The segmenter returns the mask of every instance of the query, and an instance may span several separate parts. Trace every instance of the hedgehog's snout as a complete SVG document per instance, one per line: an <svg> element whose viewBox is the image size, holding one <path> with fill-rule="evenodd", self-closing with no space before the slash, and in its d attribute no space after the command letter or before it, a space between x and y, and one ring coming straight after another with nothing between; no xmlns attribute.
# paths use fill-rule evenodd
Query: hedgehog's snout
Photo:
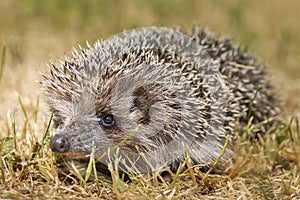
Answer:
<svg viewBox="0 0 300 200"><path fill-rule="evenodd" d="M64 153L68 152L70 147L70 144L68 139L64 137L59 135L55 135L50 144L50 147L53 152Z"/></svg>

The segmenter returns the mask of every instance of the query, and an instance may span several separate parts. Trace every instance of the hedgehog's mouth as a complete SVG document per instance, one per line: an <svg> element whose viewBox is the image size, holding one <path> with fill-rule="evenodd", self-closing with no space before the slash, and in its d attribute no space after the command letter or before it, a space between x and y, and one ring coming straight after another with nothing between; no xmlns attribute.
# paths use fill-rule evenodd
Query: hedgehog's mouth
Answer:
<svg viewBox="0 0 300 200"><path fill-rule="evenodd" d="M65 153L61 153L61 156L62 154L65 158L76 159L89 159L89 156L91 155L84 153L86 152L67 152Z"/></svg>

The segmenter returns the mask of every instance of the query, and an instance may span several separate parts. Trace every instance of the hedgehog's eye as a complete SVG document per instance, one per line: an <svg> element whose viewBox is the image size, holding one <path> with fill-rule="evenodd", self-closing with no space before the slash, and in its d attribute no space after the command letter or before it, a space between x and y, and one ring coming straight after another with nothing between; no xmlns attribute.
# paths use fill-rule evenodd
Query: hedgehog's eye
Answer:
<svg viewBox="0 0 300 200"><path fill-rule="evenodd" d="M106 128L110 128L116 124L115 121L115 120L112 114L107 114L103 115L101 122L104 127Z"/></svg>

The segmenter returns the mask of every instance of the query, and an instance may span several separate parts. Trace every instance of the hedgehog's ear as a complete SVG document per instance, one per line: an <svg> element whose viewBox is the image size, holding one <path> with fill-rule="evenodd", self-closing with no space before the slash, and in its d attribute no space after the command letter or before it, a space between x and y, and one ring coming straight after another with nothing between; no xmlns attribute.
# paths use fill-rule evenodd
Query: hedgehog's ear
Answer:
<svg viewBox="0 0 300 200"><path fill-rule="evenodd" d="M132 94L133 98L131 109L130 111L133 112L139 112L139 120L138 118L139 123L143 123L144 124L148 123L150 119L149 112L150 109L155 100L152 96L149 90L150 88L146 86L140 86L135 89Z"/></svg>
<svg viewBox="0 0 300 200"><path fill-rule="evenodd" d="M141 87L137 87L133 92L134 101L133 102L135 107L140 108L138 109L143 110L147 109L148 106L152 106L148 104L151 102L149 102L150 100L148 88L143 86L139 86Z"/></svg>
<svg viewBox="0 0 300 200"><path fill-rule="evenodd" d="M140 86L135 88L135 89L132 94L133 98L133 107L134 107L139 110L144 112L148 112L152 105L165 100L168 99L172 99L172 102L168 102L169 107L174 105L172 104L176 104L177 94L173 91L171 91L159 84L147 84Z"/></svg>

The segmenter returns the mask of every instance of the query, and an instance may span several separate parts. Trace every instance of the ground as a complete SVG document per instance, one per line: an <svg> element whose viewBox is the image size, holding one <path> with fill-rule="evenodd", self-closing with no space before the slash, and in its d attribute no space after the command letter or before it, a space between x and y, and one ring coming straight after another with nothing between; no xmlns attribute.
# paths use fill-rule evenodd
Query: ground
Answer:
<svg viewBox="0 0 300 200"><path fill-rule="evenodd" d="M300 11L300 2L291 0L283 1L241 1L233 0L225 1L193 0L137 1L89 1L29 0L22 1L12 0L0 0L0 140L0 171L0 198L33 198L80 199L84 198L123 199L286 199L300 199L300 133L298 120L300 116L300 45ZM195 25L206 27L220 35L234 37L236 41L244 45L258 57L259 61L267 65L268 77L275 86L276 93L281 100L283 110L281 115L284 122L274 130L270 130L256 141L249 141L245 136L238 139L235 158L224 173L203 173L187 163L189 170L174 175L172 183L159 181L152 175L133 177L131 183L119 180L117 172L112 170L112 179L100 174L95 181L85 181L85 177L63 179L56 166L56 162L49 148L50 135L54 133L48 125L51 117L46 108L41 87L37 81L41 79L39 72L46 71L46 62L50 59L58 59L69 53L73 46L84 45L86 40L92 43L100 38L107 38L124 30L154 25L159 26L176 27L180 26L189 30ZM91 173L93 175L92 165L90 165ZM246 130L251 132L251 126Z"/></svg>

